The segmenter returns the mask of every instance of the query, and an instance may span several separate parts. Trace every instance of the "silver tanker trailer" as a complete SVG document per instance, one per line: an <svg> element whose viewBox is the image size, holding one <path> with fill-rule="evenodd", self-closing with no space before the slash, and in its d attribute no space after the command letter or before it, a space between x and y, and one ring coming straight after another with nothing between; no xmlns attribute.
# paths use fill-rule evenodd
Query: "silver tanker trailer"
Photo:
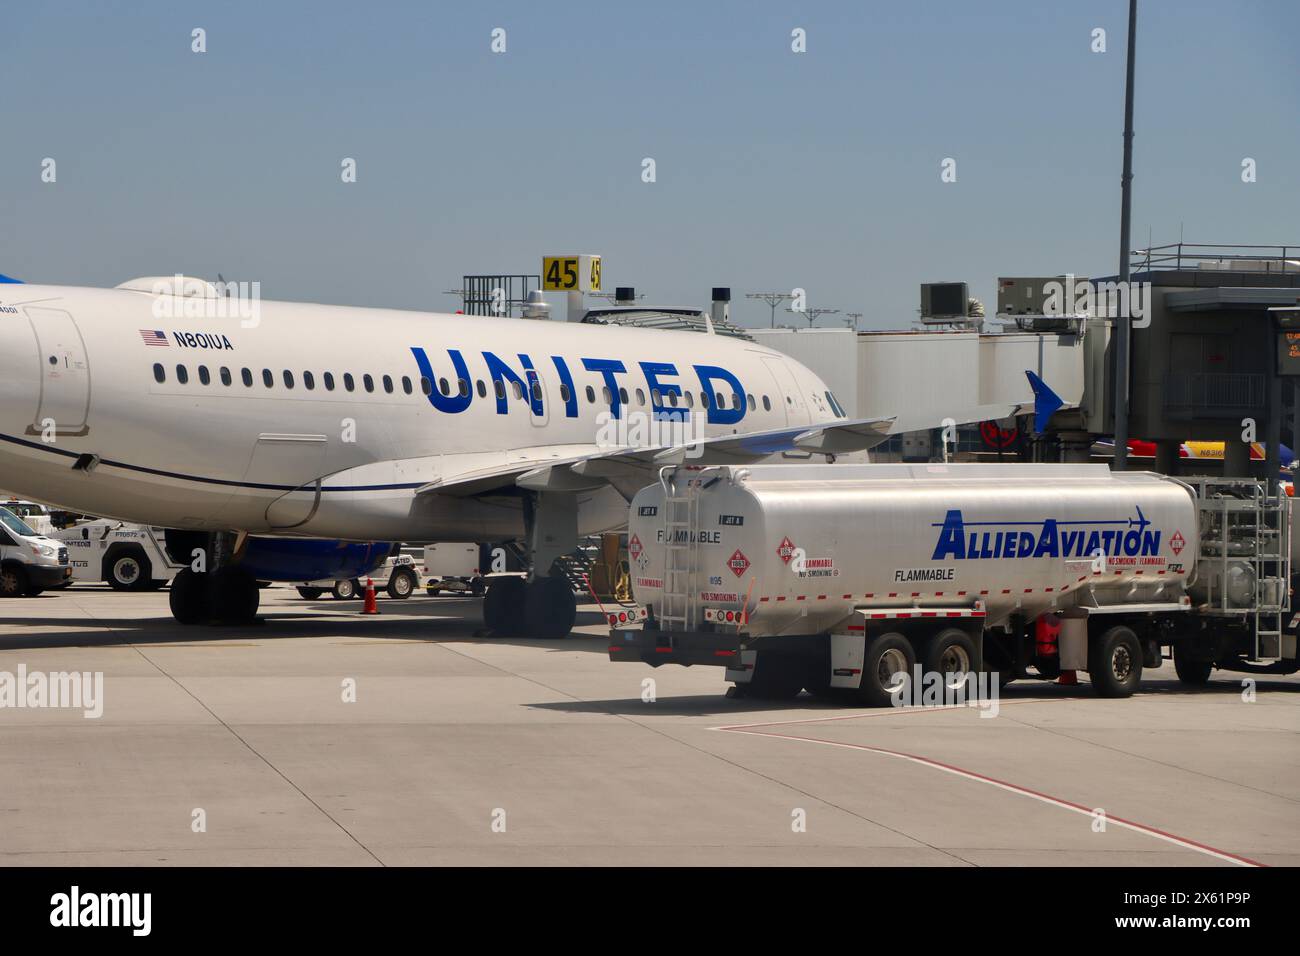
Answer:
<svg viewBox="0 0 1300 956"><path fill-rule="evenodd" d="M1289 602L1289 503L1252 480L1181 480L1149 473L1112 472L1103 464L782 465L666 467L631 503L628 536L633 592L648 616L642 629L611 631L611 660L723 665L739 690L753 696L792 698L805 688L812 694L886 705L901 683L898 675L995 673L1001 683L1018 678L1057 679L1063 672L1085 671L1100 696L1127 697L1138 688L1144 667L1159 667L1168 648L1183 682L1205 683L1213 667L1272 673L1296 670L1295 635L1283 633Z"/></svg>

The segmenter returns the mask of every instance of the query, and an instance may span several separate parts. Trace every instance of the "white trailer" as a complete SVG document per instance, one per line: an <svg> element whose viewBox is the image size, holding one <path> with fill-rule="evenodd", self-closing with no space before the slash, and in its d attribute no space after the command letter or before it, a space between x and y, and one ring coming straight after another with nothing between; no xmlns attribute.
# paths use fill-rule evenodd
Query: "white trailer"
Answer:
<svg viewBox="0 0 1300 956"><path fill-rule="evenodd" d="M1168 646L1183 681L1203 684L1214 666L1287 673L1296 670L1295 636L1282 633L1289 597L1289 503L1255 482L1201 479L1195 485L1150 473L1113 473L1104 465L992 464L926 465L798 465L665 467L660 482L643 489L632 502L628 526L633 592L650 616L643 630L611 633L611 660L725 664L728 678L755 695L791 698L802 690L884 704L900 674L997 672L1000 680L1058 677L1063 671L1086 671L1099 694L1128 697L1139 686L1143 667L1159 667Z"/></svg>
<svg viewBox="0 0 1300 956"><path fill-rule="evenodd" d="M130 591L157 589L168 583L184 566L173 561L166 552L164 529L106 519L98 519L79 525L51 532L50 536L68 547L73 582L106 582L115 590Z"/></svg>

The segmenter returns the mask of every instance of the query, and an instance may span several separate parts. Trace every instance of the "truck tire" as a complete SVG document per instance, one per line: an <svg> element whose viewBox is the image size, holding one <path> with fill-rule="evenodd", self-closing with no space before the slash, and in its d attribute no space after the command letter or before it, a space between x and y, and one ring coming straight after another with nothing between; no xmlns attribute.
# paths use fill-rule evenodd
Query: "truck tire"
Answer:
<svg viewBox="0 0 1300 956"><path fill-rule="evenodd" d="M316 600L322 596L324 592L324 588L312 587L297 587L296 589L302 598L309 600Z"/></svg>
<svg viewBox="0 0 1300 956"><path fill-rule="evenodd" d="M1186 645L1182 642L1177 642L1173 648L1175 671L1180 683L1189 686L1205 686L1208 682L1213 669L1213 662L1191 659L1188 651L1184 649Z"/></svg>
<svg viewBox="0 0 1300 956"><path fill-rule="evenodd" d="M0 568L0 598L9 597L20 597L28 594L28 580L25 571L19 566L15 564Z"/></svg>
<svg viewBox="0 0 1300 956"><path fill-rule="evenodd" d="M112 589L119 591L137 591L144 590L152 579L152 567L143 550L137 547L126 547L112 551L104 558L102 566L103 578Z"/></svg>
<svg viewBox="0 0 1300 956"><path fill-rule="evenodd" d="M891 693L891 681L897 673L905 673L910 679L916 660L911 642L898 632L888 632L877 635L869 641L865 650L861 683L858 693L858 699L868 706L877 707L892 706L896 691Z"/></svg>
<svg viewBox="0 0 1300 956"><path fill-rule="evenodd" d="M946 674L974 674L977 655L974 642L966 632L956 628L945 628L932 636L925 642L923 654L923 668L925 672L944 674L945 687L951 684Z"/></svg>
<svg viewBox="0 0 1300 956"><path fill-rule="evenodd" d="M340 600L349 600L355 598L364 593L360 586L359 580L350 579L336 581L331 591L334 598Z"/></svg>
<svg viewBox="0 0 1300 956"><path fill-rule="evenodd" d="M407 569L399 568L392 573L386 588L389 597L393 599L404 600L410 597L418 585L418 580L414 572Z"/></svg>
<svg viewBox="0 0 1300 956"><path fill-rule="evenodd" d="M1109 698L1123 698L1131 696L1141 683L1143 654L1141 644L1134 632L1124 625L1115 625L1089 641L1089 677L1098 696Z"/></svg>

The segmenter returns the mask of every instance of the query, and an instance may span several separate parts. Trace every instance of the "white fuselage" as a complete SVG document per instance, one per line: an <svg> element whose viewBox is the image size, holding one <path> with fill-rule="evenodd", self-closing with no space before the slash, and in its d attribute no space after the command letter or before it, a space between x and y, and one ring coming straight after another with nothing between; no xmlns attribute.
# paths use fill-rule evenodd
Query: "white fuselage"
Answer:
<svg viewBox="0 0 1300 956"><path fill-rule="evenodd" d="M649 416L655 396L667 408L674 387L690 393L690 409L714 420L702 427L705 438L836 420L821 379L787 356L740 339L701 333L262 301L257 321L183 314L204 304L144 291L0 284L0 487L73 510L165 527L362 540L493 540L517 535L521 529L519 499L499 490L490 498L426 493L429 486L504 470L513 462L591 456L608 430L611 398L627 392L620 414ZM608 487L580 495L580 530L586 533L626 523L626 500ZM743 393L735 409L733 378ZM713 368L733 377L707 378Z"/></svg>

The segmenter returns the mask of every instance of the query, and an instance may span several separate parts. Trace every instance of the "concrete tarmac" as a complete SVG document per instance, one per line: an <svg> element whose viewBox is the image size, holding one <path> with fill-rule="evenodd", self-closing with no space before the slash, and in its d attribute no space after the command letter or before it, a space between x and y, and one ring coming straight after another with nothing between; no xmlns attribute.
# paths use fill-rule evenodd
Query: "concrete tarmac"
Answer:
<svg viewBox="0 0 1300 956"><path fill-rule="evenodd" d="M480 865L581 864L1220 866L1300 863L1300 678L1258 677L1254 700L1243 699L1242 675L1217 672L1209 688L1190 692L1176 682L1171 664L1146 674L1141 694L1126 700L1096 699L1089 688L1017 681L1003 691L996 718L972 708L877 710L827 705L807 697L779 704L726 698L722 669L612 664L598 609L581 606L577 633L562 641L473 637L481 625L479 600L454 598L380 599L379 617L362 617L360 601L306 600L284 586L262 591L262 622L252 628L180 627L169 616L166 591L128 594L79 584L69 590L0 602L0 673L103 672L103 715L87 719L81 710L0 706L0 863L7 865Z"/></svg>

